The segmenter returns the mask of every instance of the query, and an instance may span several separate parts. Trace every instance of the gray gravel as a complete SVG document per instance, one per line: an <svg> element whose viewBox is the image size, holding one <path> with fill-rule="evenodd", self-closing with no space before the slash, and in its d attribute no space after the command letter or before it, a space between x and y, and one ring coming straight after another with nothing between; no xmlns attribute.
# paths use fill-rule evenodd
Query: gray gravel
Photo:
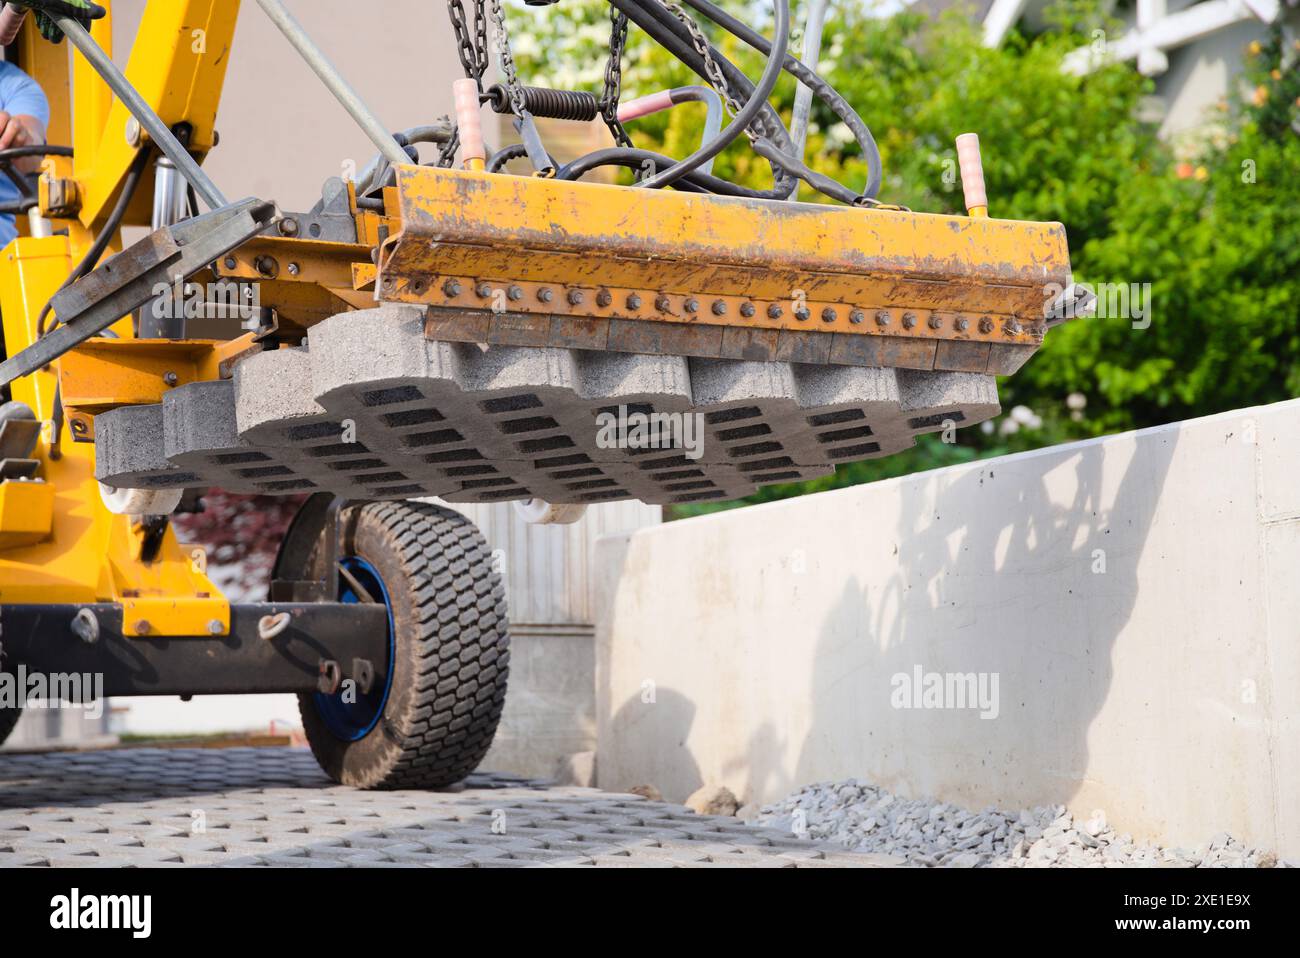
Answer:
<svg viewBox="0 0 1300 958"><path fill-rule="evenodd" d="M860 851L898 856L917 867L1300 867L1300 863L1281 861L1270 850L1248 847L1222 832L1194 848L1167 848L1135 841L1129 834L1117 834L1100 811L1075 818L1061 805L1013 811L992 809L976 812L930 799L905 799L855 779L843 782L811 784L781 802L750 811L742 808L740 816L754 824L780 829L811 840L830 841Z"/></svg>

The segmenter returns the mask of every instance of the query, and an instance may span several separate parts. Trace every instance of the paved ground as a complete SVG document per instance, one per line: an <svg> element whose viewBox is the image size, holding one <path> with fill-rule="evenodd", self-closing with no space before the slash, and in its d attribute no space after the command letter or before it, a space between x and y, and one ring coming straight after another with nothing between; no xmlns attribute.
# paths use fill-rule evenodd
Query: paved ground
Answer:
<svg viewBox="0 0 1300 958"><path fill-rule="evenodd" d="M680 866L833 867L877 866L895 861L883 856L846 852L842 847L798 839L785 832L749 827L731 818L698 816L681 806L587 788L550 786L507 775L480 773L453 790L367 792L331 784L306 750L288 748L142 749L0 755L0 866L99 866L211 865L320 867L418 865L470 867L587 866L656 867Z"/></svg>

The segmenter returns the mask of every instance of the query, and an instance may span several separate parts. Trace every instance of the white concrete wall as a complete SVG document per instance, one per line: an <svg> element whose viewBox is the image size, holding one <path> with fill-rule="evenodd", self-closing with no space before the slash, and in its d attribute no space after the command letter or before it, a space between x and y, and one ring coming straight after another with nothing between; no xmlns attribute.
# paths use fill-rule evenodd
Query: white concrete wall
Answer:
<svg viewBox="0 0 1300 958"><path fill-rule="evenodd" d="M16 726L6 740L0 744L0 751L15 751L54 748L89 747L115 744L116 738L110 731L110 718L107 705L98 710L93 704L90 708L68 707L49 708L38 702L39 707L30 706L25 709Z"/></svg>
<svg viewBox="0 0 1300 958"><path fill-rule="evenodd" d="M1300 422L1300 400L664 525L601 542L597 658L598 776L603 788L652 783L677 800L702 784L726 784L746 801L771 801L808 782L857 776L908 795L928 794L976 808L1062 803L1078 810L1104 809L1118 830L1179 844L1203 841L1220 831L1291 856L1300 854ZM891 705L892 676L923 671L997 674L998 715L984 720L973 710L904 710Z"/></svg>

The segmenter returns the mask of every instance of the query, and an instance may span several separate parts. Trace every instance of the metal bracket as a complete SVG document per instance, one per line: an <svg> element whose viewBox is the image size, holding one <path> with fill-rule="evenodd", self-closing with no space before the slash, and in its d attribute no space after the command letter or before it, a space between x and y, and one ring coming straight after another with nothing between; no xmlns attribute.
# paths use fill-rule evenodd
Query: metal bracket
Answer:
<svg viewBox="0 0 1300 958"><path fill-rule="evenodd" d="M354 658L352 665L352 676L361 694L368 694L372 691L375 681L375 670L373 664L370 660L362 658Z"/></svg>
<svg viewBox="0 0 1300 958"><path fill-rule="evenodd" d="M49 303L62 324L0 365L0 386L36 371L152 299L156 284L172 285L178 276L187 278L260 232L277 215L275 205L251 197L223 208L156 231L111 258L77 282L57 293Z"/></svg>
<svg viewBox="0 0 1300 958"><path fill-rule="evenodd" d="M334 660L322 659L319 663L319 669L318 690L324 694L331 695L338 692L342 682L342 673L338 662Z"/></svg>

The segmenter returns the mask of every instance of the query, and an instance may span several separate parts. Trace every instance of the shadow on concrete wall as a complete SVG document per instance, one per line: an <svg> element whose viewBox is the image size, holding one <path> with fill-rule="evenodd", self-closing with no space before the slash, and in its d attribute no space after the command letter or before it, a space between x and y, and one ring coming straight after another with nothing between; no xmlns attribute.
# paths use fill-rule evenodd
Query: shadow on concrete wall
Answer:
<svg viewBox="0 0 1300 958"><path fill-rule="evenodd" d="M1136 437L1133 454L1110 502L1103 500L1103 456L1079 453L1065 460L1051 453L964 470L935 494L922 484L904 483L897 539L897 566L885 589L868 592L854 575L846 576L841 601L822 624L810 700L814 723L800 750L794 786L825 778L827 768L845 768L845 752L872 766L851 773L904 795L929 795L957 803L985 805L964 782L989 782L989 765L1001 772L1000 805L1069 804L1089 767L1087 732L1111 688L1111 650L1131 616L1138 594L1137 570L1177 440L1176 432ZM897 709L890 706L891 676L913 673L918 665L922 670L997 673L999 709L995 719L981 719L978 710ZM1033 631L1031 612L1039 595L1058 600L1063 589L1077 598L1077 612L1061 619L1050 632ZM1046 476L1072 467L1077 490L1068 506L1053 503ZM958 577L977 580L980 601L960 604L945 598L946 585ZM986 501L990 507L978 517L953 514L945 504ZM1124 548L1107 548L1111 530L1123 529ZM1104 574L1095 573L1097 550L1103 550ZM845 530L846 536L879 534L869 529ZM870 745L846 741L846 736L869 736ZM1006 523L988 521L989 515L1008 515Z"/></svg>
<svg viewBox="0 0 1300 958"><path fill-rule="evenodd" d="M646 781L623 781L621 776L602 776L601 767L597 767L597 783L604 788L627 788L646 784L658 787L669 781L679 783L668 797L672 800L681 801L704 784L700 769L686 742L696 715L696 706L687 696L670 688L659 686L626 700L608 722L609 741L626 743L655 743L656 751L651 755L640 755L635 765L647 769ZM653 692L653 703L643 698L648 692Z"/></svg>

